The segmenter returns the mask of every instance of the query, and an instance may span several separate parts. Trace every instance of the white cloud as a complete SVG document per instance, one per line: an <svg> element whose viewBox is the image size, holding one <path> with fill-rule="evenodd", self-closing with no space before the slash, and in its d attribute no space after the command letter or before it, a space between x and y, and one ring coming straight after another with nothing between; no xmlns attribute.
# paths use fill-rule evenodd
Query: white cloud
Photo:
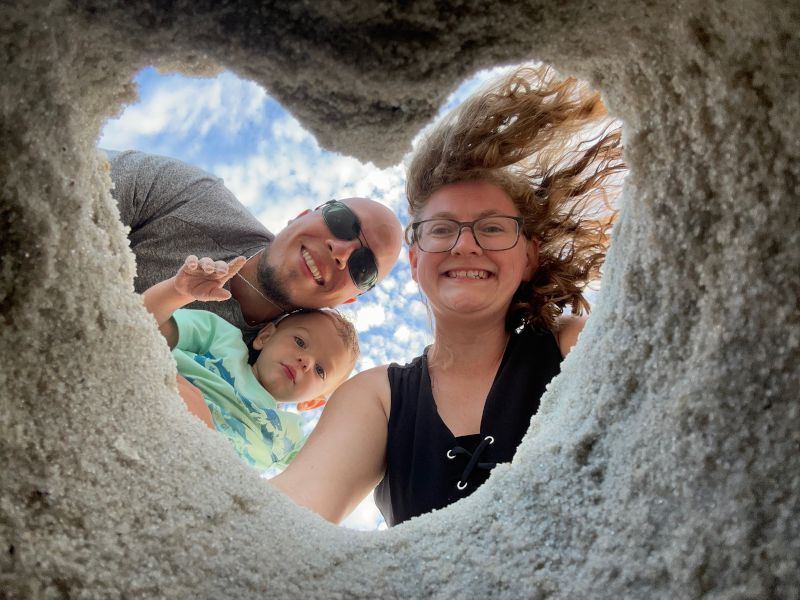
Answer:
<svg viewBox="0 0 800 600"><path fill-rule="evenodd" d="M355 196L369 197L398 211L404 201L403 190L404 183L402 167L379 170L371 164L363 164L353 158L332 154L319 149L310 134L295 132L299 126L289 116L271 129L281 132L281 136L260 141L255 149L247 156L216 162L210 170L225 179L226 185L256 214L270 220L266 225L272 229L279 226L271 219L276 219L281 227L301 210L314 207L332 198L342 198ZM308 198L302 207L296 203L284 211L277 211L276 207L288 204L291 199Z"/></svg>
<svg viewBox="0 0 800 600"><path fill-rule="evenodd" d="M248 208L255 206L260 200L263 178L259 172L261 166L258 160L252 157L248 160L235 164L219 165L214 170L216 175L223 179L226 187Z"/></svg>
<svg viewBox="0 0 800 600"><path fill-rule="evenodd" d="M385 292L389 292L394 290L397 286L397 281L395 277L386 277L379 285L379 289Z"/></svg>
<svg viewBox="0 0 800 600"><path fill-rule="evenodd" d="M316 141L314 137L302 127L296 119L288 114L285 118L277 120L273 123L272 128L273 135L276 140L285 140L297 144L303 142L308 142L313 143L316 147Z"/></svg>
<svg viewBox="0 0 800 600"><path fill-rule="evenodd" d="M428 309L422 300L418 301L414 302L409 306L408 311L409 315L419 319L429 319Z"/></svg>
<svg viewBox="0 0 800 600"><path fill-rule="evenodd" d="M354 326L359 333L365 332L372 328L383 324L386 320L386 313L382 305L374 304L369 304L356 309L353 319Z"/></svg>
<svg viewBox="0 0 800 600"><path fill-rule="evenodd" d="M362 354L359 358L358 362L356 366L356 372L365 371L384 363L381 361L377 361L369 355L363 353L363 347L362 350Z"/></svg>
<svg viewBox="0 0 800 600"><path fill-rule="evenodd" d="M412 336L412 332L410 328L404 324L397 327L394 334L394 337L396 341L403 344L409 342Z"/></svg>
<svg viewBox="0 0 800 600"><path fill-rule="evenodd" d="M254 83L237 79L228 72L212 79L171 75L159 79L158 85L145 87L139 103L127 107L118 118L110 120L104 127L99 146L117 149L135 148L140 150L157 136L170 135L172 139L163 141L161 145L197 144L198 138L206 138L212 131L227 138L232 138L245 127L259 117L267 97L263 89Z"/></svg>
<svg viewBox="0 0 800 600"><path fill-rule="evenodd" d="M413 279L408 279L405 283L403 287L403 292L406 296L410 296L419 294L419 290L418 285Z"/></svg>

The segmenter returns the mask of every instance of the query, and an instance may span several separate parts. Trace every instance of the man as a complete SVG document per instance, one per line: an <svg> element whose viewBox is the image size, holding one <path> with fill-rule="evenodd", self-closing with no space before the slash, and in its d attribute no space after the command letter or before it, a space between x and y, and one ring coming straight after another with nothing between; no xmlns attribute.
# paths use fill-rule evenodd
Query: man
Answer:
<svg viewBox="0 0 800 600"><path fill-rule="evenodd" d="M129 240L137 261L136 291L141 292L158 282L173 276L189 254L228 262L242 254L248 261L230 282L231 299L224 302L193 302L188 308L200 308L214 312L241 329L248 344L265 323L293 309L330 307L351 302L388 274L398 257L402 241L402 227L391 209L369 199L357 198L329 202L300 214L275 236L259 223L223 184L222 180L179 160L132 151L118 152L104 151L109 160L114 187L112 194L118 204L122 222L130 227Z"/></svg>

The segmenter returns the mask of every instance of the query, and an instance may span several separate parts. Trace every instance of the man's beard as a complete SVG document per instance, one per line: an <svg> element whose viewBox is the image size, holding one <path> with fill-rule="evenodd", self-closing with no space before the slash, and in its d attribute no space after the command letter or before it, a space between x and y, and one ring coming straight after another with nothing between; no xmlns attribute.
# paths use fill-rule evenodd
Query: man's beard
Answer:
<svg viewBox="0 0 800 600"><path fill-rule="evenodd" d="M261 292L268 298L274 302L284 310L289 311L294 308L289 298L284 283L281 281L276 269L268 264L268 247L262 253L259 259L257 271L257 282Z"/></svg>

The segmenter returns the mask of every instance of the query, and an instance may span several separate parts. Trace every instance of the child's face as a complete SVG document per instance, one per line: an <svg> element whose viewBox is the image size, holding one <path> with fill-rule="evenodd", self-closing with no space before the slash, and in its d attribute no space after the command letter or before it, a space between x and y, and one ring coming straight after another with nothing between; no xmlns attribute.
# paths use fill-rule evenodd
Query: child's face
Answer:
<svg viewBox="0 0 800 600"><path fill-rule="evenodd" d="M253 343L254 349L261 351L252 369L259 383L279 402L299 402L313 399L331 392L346 377L352 367L351 353L340 336L332 317L319 313L312 313L288 317L277 325L270 324L260 331Z"/></svg>

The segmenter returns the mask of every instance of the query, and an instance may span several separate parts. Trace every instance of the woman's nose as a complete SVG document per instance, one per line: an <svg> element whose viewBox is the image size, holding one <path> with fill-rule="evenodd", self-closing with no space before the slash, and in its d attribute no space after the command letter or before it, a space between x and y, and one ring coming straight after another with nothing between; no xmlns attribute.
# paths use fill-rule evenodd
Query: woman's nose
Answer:
<svg viewBox="0 0 800 600"><path fill-rule="evenodd" d="M473 229L467 225L463 225L459 231L459 235L451 251L454 254L482 254L482 249L475 238Z"/></svg>

